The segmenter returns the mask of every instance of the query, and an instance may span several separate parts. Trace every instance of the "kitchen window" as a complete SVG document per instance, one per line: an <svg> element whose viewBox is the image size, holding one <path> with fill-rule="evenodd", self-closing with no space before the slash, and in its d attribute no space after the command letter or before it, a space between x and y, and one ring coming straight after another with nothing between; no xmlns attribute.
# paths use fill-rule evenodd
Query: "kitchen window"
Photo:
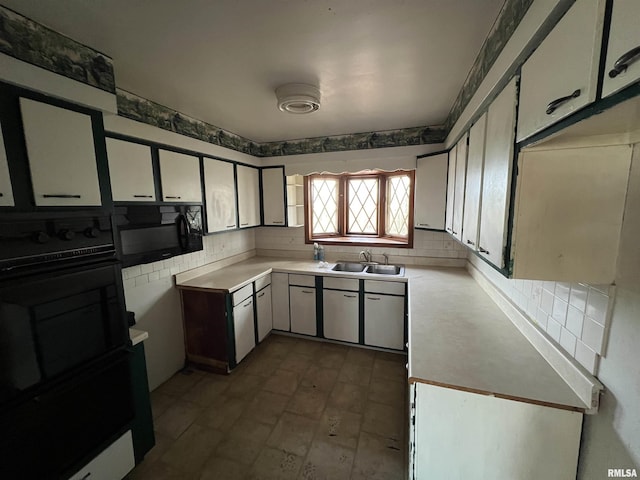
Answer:
<svg viewBox="0 0 640 480"><path fill-rule="evenodd" d="M398 247L413 247L413 195L414 171L397 171L392 172L359 173L338 175L328 174L313 174L305 177L305 239L307 243L343 244L377 246L392 245Z"/></svg>

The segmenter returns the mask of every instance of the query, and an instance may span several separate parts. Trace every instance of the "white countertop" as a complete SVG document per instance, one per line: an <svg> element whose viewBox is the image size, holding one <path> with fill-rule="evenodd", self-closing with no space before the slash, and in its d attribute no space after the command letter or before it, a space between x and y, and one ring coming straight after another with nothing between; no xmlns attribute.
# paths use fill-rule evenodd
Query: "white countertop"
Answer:
<svg viewBox="0 0 640 480"><path fill-rule="evenodd" d="M176 276L176 284L181 288L233 291L272 271L316 275L323 275L405 282L409 282L409 349L408 364L409 382L422 382L528 402L574 409L587 409L586 405L521 333L464 268L406 266L404 277L330 271L333 264L321 269L316 262L263 257L254 257L215 271L208 271L202 267L196 272Z"/></svg>
<svg viewBox="0 0 640 480"><path fill-rule="evenodd" d="M132 328L129 328L129 334L132 345L133 346L149 338L149 336L148 332Z"/></svg>

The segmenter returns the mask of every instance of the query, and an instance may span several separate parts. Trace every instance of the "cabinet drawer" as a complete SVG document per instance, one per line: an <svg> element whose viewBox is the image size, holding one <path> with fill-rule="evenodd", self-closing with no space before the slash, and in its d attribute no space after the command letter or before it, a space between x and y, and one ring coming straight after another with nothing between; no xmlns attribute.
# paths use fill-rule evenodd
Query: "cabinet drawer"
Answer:
<svg viewBox="0 0 640 480"><path fill-rule="evenodd" d="M131 431L129 430L68 480L79 480L89 478L93 480L119 480L125 477L135 466Z"/></svg>
<svg viewBox="0 0 640 480"><path fill-rule="evenodd" d="M259 279L255 280L255 290L256 292L271 284L271 274L268 274L261 277Z"/></svg>
<svg viewBox="0 0 640 480"><path fill-rule="evenodd" d="M324 277L323 282L323 287L325 288L341 290L358 291L359 289L359 279L353 279L330 277Z"/></svg>
<svg viewBox="0 0 640 480"><path fill-rule="evenodd" d="M289 274L289 285L295 285L302 286L315 287L315 276L310 275Z"/></svg>
<svg viewBox="0 0 640 480"><path fill-rule="evenodd" d="M249 284L233 292L233 305L235 306L242 302L253 294L253 284Z"/></svg>
<svg viewBox="0 0 640 480"><path fill-rule="evenodd" d="M374 293L379 293L395 295L405 295L405 283L401 282L375 281L377 280L365 280L365 287L364 285L365 292Z"/></svg>

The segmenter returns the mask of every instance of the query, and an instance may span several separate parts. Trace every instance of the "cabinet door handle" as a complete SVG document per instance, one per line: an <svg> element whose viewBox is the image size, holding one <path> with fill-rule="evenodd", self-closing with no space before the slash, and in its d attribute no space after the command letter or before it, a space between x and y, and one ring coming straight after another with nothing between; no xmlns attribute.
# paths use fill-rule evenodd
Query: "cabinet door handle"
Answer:
<svg viewBox="0 0 640 480"><path fill-rule="evenodd" d="M313 293L315 292L313 291L302 290L302 293L308 294Z"/></svg>
<svg viewBox="0 0 640 480"><path fill-rule="evenodd" d="M475 243L470 240L467 239L466 242L467 244L475 246Z"/></svg>
<svg viewBox="0 0 640 480"><path fill-rule="evenodd" d="M369 297L371 296L367 297L367 299L372 300L380 300L380 297Z"/></svg>
<svg viewBox="0 0 640 480"><path fill-rule="evenodd" d="M151 195L133 195L134 198L153 198L153 196ZM171 197L166 197L169 198Z"/></svg>
<svg viewBox="0 0 640 480"><path fill-rule="evenodd" d="M243 307L247 307L251 305L252 303L252 301L248 301L247 303L243 305Z"/></svg>
<svg viewBox="0 0 640 480"><path fill-rule="evenodd" d="M88 472L87 474L83 476L80 480L86 480L90 477L91 473L92 472Z"/></svg>
<svg viewBox="0 0 640 480"><path fill-rule="evenodd" d="M181 196L167 196L164 198L171 199L181 199Z"/></svg>
<svg viewBox="0 0 640 480"><path fill-rule="evenodd" d="M639 46L632 49L621 56L614 64L612 70L610 70L608 74L610 78L614 78L625 71L629 65L637 60L640 56L640 46Z"/></svg>
<svg viewBox="0 0 640 480"><path fill-rule="evenodd" d="M258 294L258 298L260 298L264 296L265 294L265 292L262 292Z"/></svg>
<svg viewBox="0 0 640 480"><path fill-rule="evenodd" d="M426 227L431 226L427 223L419 223L418 226L428 226Z"/></svg>
<svg viewBox="0 0 640 480"><path fill-rule="evenodd" d="M458 232L451 230L451 232L455 235L459 234L458 233Z"/></svg>
<svg viewBox="0 0 640 480"><path fill-rule="evenodd" d="M235 223L234 225L227 225L226 228L234 228L236 227Z"/></svg>
<svg viewBox="0 0 640 480"><path fill-rule="evenodd" d="M579 97L581 94L581 90L577 89L571 94L567 96L561 97L549 103L546 110L546 114L549 115L553 113L559 107L565 103L571 100L571 99Z"/></svg>
<svg viewBox="0 0 640 480"><path fill-rule="evenodd" d="M4 195L1 191L0 193L0 197L3 197Z"/></svg>
<svg viewBox="0 0 640 480"><path fill-rule="evenodd" d="M271 222L274 224L282 224L285 222L281 221L275 221L275 220Z"/></svg>
<svg viewBox="0 0 640 480"><path fill-rule="evenodd" d="M356 295L350 295L344 294L344 297L349 298L355 298L358 296Z"/></svg>
<svg viewBox="0 0 640 480"><path fill-rule="evenodd" d="M479 251L483 253L489 254L490 252L482 247L480 245L479 247Z"/></svg>
<svg viewBox="0 0 640 480"><path fill-rule="evenodd" d="M77 199L81 198L81 195L77 194L43 194L44 199L45 198L66 198L70 199L73 198L77 198Z"/></svg>
<svg viewBox="0 0 640 480"><path fill-rule="evenodd" d="M248 223L242 223L239 225L244 226L248 226Z"/></svg>

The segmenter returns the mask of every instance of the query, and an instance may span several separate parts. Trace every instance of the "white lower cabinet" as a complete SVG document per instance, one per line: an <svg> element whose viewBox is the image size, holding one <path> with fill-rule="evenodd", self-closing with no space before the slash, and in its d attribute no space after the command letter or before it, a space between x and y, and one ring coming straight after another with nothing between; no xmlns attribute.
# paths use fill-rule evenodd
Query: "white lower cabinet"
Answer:
<svg viewBox="0 0 640 480"><path fill-rule="evenodd" d="M358 343L359 339L359 293L355 291L327 290L326 288L323 292L323 321L324 337L329 339L340 340L354 343Z"/></svg>
<svg viewBox="0 0 640 480"><path fill-rule="evenodd" d="M134 468L135 464L132 437L130 429L73 476L68 480L121 480Z"/></svg>
<svg viewBox="0 0 640 480"><path fill-rule="evenodd" d="M289 286L290 304L290 312L291 332L315 336L317 335L316 313L316 292L315 287Z"/></svg>
<svg viewBox="0 0 640 480"><path fill-rule="evenodd" d="M398 296L375 293L365 293L364 302L364 343L368 345L400 350L404 349L405 301L404 296Z"/></svg>
<svg viewBox="0 0 640 480"><path fill-rule="evenodd" d="M253 298L250 296L236 303L234 298L233 316L234 322L234 335L236 363L240 362L255 346L254 306Z"/></svg>
<svg viewBox="0 0 640 480"><path fill-rule="evenodd" d="M273 328L272 303L272 292L271 285L268 285L256 293L257 328L258 330L258 341L262 341L269 333Z"/></svg>
<svg viewBox="0 0 640 480"><path fill-rule="evenodd" d="M576 476L583 413L499 398L416 382L412 403L410 424L415 423L411 428L410 449L410 480L467 478L476 479L509 480L568 479Z"/></svg>
<svg viewBox="0 0 640 480"><path fill-rule="evenodd" d="M289 274L285 273L271 273L272 303L273 328L277 330L286 331L290 331L289 293Z"/></svg>

